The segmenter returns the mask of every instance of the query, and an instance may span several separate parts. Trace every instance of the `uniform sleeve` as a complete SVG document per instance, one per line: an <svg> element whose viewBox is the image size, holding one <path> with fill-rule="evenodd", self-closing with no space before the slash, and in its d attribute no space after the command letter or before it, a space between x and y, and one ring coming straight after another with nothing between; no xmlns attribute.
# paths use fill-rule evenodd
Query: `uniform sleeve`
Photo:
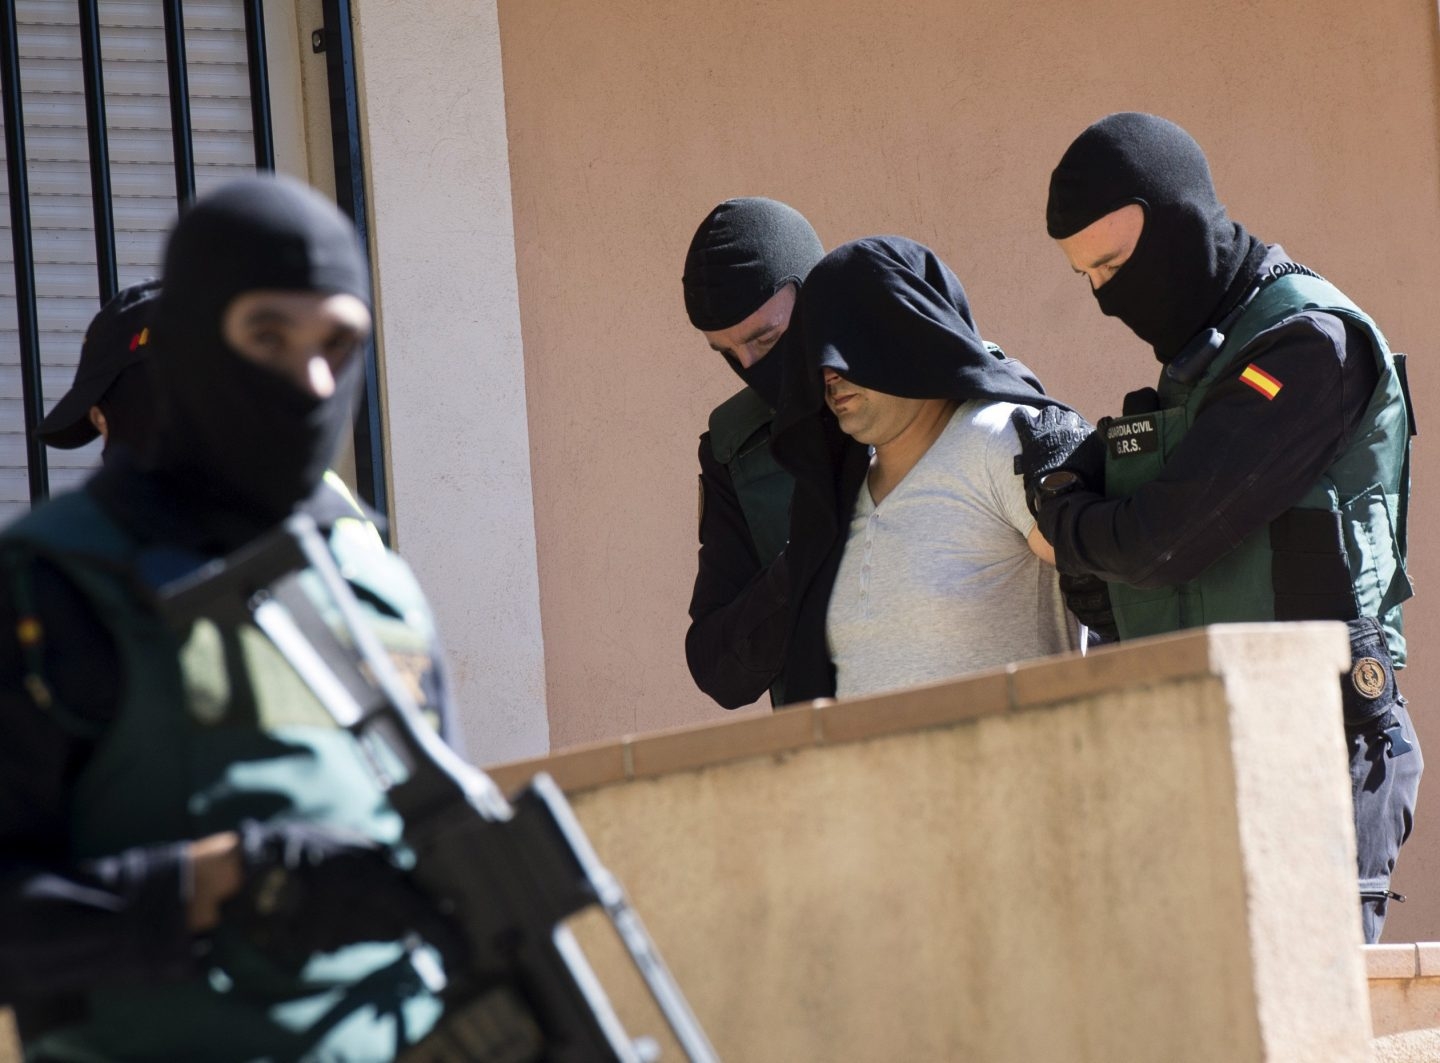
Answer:
<svg viewBox="0 0 1440 1063"><path fill-rule="evenodd" d="M1039 412L1032 408L1002 404L1004 414L1003 423L998 425L988 441L986 451L986 465L995 504L1003 517L1022 537L1028 537L1036 522L1028 507L1023 477L1016 471L1015 460L1021 453L1020 440L1010 417L1017 410L1032 418Z"/></svg>
<svg viewBox="0 0 1440 1063"><path fill-rule="evenodd" d="M118 689L118 658L112 641L91 615L82 597L52 568L39 561L31 569L45 643L44 672L61 710L40 708L22 681L26 668L15 637L17 613L8 595L0 596L0 1000L18 1003L127 979L167 978L191 965L191 939L185 926L187 887L183 844L133 849L106 859L78 862L69 859L69 796L98 736L113 715Z"/></svg>
<svg viewBox="0 0 1440 1063"><path fill-rule="evenodd" d="M1077 490L1050 500L1040 508L1040 529L1055 548L1059 570L1071 574L1093 573L1107 580L1142 587L1169 586L1191 580L1258 530L1297 504L1346 447L1365 411L1379 379L1367 336L1335 316L1316 311L1291 318L1257 336L1212 391L1160 476L1125 498L1107 499L1096 493ZM1281 385L1271 398L1240 377L1253 364Z"/></svg>
<svg viewBox="0 0 1440 1063"><path fill-rule="evenodd" d="M708 436L702 436L700 444L700 497L698 569L689 610L692 622L685 638L686 661L697 687L725 708L739 708L758 700L778 677L784 660L789 582L783 555L769 566L761 566L728 472L712 455Z"/></svg>

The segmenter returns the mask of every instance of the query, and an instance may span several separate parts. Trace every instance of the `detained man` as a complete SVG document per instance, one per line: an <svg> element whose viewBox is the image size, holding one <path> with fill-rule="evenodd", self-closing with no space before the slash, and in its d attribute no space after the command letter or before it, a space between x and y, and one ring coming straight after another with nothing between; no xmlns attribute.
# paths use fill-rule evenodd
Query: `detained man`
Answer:
<svg viewBox="0 0 1440 1063"><path fill-rule="evenodd" d="M798 365L777 421L777 453L797 477L789 556L797 590L785 684L792 699L876 693L1072 649L1079 630L1066 611L1048 547L1037 531L1015 463L1020 448L1011 417L1062 405L1045 395L1029 370L980 338L959 280L927 247L900 237L876 237L850 243L828 254L812 271L800 301Z"/></svg>
<svg viewBox="0 0 1440 1063"><path fill-rule="evenodd" d="M685 645L687 661L696 685L726 709L747 706L769 690L775 705L785 700L776 680L782 666L789 583L781 552L787 540L792 480L770 454L771 428L788 344L787 333L798 291L824 250L808 220L790 206L767 198L739 198L720 203L700 224L688 249L683 277L686 310L690 322L746 385L710 413L707 431L700 437L699 554Z"/></svg>

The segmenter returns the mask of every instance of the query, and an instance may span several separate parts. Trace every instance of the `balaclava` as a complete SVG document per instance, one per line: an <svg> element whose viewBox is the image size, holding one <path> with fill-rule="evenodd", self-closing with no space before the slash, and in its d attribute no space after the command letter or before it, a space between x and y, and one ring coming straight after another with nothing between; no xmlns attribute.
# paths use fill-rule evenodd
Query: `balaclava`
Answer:
<svg viewBox="0 0 1440 1063"><path fill-rule="evenodd" d="M219 524L230 547L282 519L314 490L338 450L364 376L363 359L356 353L337 371L335 393L323 400L307 394L279 374L248 361L227 344L222 335L223 314L237 296L257 290L351 294L369 303L368 275L355 230L335 206L311 188L286 177L258 176L236 181L197 201L173 228L166 250L162 292L153 327L156 354L150 361L161 420L158 442L149 465L180 481L213 533Z"/></svg>
<svg viewBox="0 0 1440 1063"><path fill-rule="evenodd" d="M1120 319L1154 349L1158 361L1168 364L1198 332L1220 317L1244 293L1264 254L1264 246L1230 218L1216 196L1207 160L1196 141L1178 125L1153 115L1125 111L1105 117L1085 130L1068 148L1050 179L1046 229L1052 238L1065 239L1126 204L1139 203L1145 211L1144 226L1133 254L1094 295L1103 313Z"/></svg>
<svg viewBox="0 0 1440 1063"><path fill-rule="evenodd" d="M810 270L825 252L810 222L791 206L766 198L736 198L721 203L702 222L693 237L686 257L683 280L686 311L694 328L708 333L729 328L752 314L786 284L802 285ZM783 357L789 332L763 359L746 369L727 356L732 369L773 407L779 403Z"/></svg>

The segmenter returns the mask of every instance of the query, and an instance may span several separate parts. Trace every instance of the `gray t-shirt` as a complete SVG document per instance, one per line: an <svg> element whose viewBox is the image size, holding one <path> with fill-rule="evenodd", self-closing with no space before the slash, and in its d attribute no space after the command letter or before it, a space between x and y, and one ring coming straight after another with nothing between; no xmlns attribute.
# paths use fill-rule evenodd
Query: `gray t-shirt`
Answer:
<svg viewBox="0 0 1440 1063"><path fill-rule="evenodd" d="M1079 630L1066 612L1055 569L1032 553L1026 540L1035 523L1026 505L1022 478L1015 473L1014 458L1021 450L1011 419L1013 404L968 402L960 406L945 429L906 477L876 507L866 484L861 487L827 612L827 638L837 670L837 695L852 696L889 690L1073 649Z"/></svg>

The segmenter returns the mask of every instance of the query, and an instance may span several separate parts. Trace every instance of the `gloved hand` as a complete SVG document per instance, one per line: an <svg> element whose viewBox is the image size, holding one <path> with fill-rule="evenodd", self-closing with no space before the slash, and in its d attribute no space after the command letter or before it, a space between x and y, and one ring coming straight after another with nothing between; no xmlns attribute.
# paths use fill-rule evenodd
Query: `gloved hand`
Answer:
<svg viewBox="0 0 1440 1063"><path fill-rule="evenodd" d="M1103 642L1118 642L1118 628L1112 609L1107 584L1096 576L1089 574L1074 576L1061 573L1059 577L1059 586L1069 611Z"/></svg>
<svg viewBox="0 0 1440 1063"><path fill-rule="evenodd" d="M262 824L248 820L238 829L244 878L240 891L221 906L221 922L239 930L253 945L283 967L298 970L312 954L332 951L357 942L398 941L413 932L440 950L448 960L463 953L462 939L457 929L390 858L383 847L360 834L298 822Z"/></svg>
<svg viewBox="0 0 1440 1063"><path fill-rule="evenodd" d="M1036 491L1039 480L1049 473L1064 469L1074 472L1086 487L1094 488L1103 483L1104 467L1103 443L1093 426L1076 412L1060 407L1048 406L1037 411L1024 407L1016 409L1011 418L1021 446L1021 466L1027 498L1032 514L1038 510Z"/></svg>

